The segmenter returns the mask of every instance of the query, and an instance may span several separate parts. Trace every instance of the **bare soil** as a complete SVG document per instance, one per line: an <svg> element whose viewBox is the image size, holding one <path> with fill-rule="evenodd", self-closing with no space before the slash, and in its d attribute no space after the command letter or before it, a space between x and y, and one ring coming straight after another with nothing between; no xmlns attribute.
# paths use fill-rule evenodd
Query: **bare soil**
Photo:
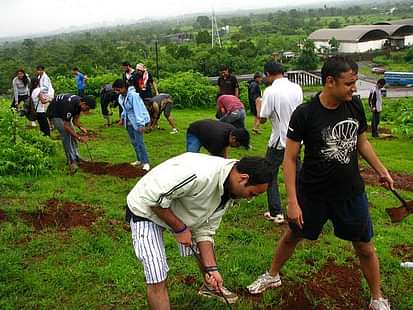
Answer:
<svg viewBox="0 0 413 310"><path fill-rule="evenodd" d="M403 245L405 244L401 245L398 245L393 247L391 252L393 256L400 258L403 261L413 261L413 244Z"/></svg>
<svg viewBox="0 0 413 310"><path fill-rule="evenodd" d="M143 176L146 172L141 167L137 167L133 166L128 163L124 163L112 165L112 164L105 162L81 162L80 165L81 170L85 172L97 175L107 175L116 176L122 178L135 178Z"/></svg>
<svg viewBox="0 0 413 310"><path fill-rule="evenodd" d="M5 211L4 211L0 209L0 222L3 221L5 221L7 218Z"/></svg>
<svg viewBox="0 0 413 310"><path fill-rule="evenodd" d="M413 191L413 175L403 174L395 172L390 172L391 175L395 183L395 188L400 189L408 190L409 191ZM361 170L360 168L361 175L366 183L370 185L377 186L381 186L377 175L373 169L369 168L362 168Z"/></svg>
<svg viewBox="0 0 413 310"><path fill-rule="evenodd" d="M294 310L299 309L303 310L312 309L320 310L337 309L367 309L367 301L363 300L359 266L353 263L349 266L338 266L332 261L328 261L319 272L312 274L306 278L304 283L292 283L284 282L280 289L281 298L278 309L285 310ZM248 300L255 304L261 303L262 295L250 295L246 289L239 288L235 290L239 296ZM307 264L314 264L314 261L308 261ZM258 309L258 304L257 307L252 306L253 309Z"/></svg>
<svg viewBox="0 0 413 310"><path fill-rule="evenodd" d="M89 227L95 223L98 218L102 215L102 212L97 210L90 206L67 202L63 202L55 199L51 199L46 202L41 211L34 213L24 211L20 212L20 217L33 226L36 231L40 231L46 228L52 227L60 231L67 230L74 227Z"/></svg>

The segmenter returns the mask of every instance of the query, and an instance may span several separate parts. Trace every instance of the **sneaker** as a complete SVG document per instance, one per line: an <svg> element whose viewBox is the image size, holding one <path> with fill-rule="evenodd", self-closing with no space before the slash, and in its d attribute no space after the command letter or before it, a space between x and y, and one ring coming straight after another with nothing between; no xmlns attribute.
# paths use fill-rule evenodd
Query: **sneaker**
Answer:
<svg viewBox="0 0 413 310"><path fill-rule="evenodd" d="M171 134L177 134L178 132L179 131L175 128L173 128L170 133Z"/></svg>
<svg viewBox="0 0 413 310"><path fill-rule="evenodd" d="M274 221L273 219L274 223L279 224L281 224L285 222L285 218L284 218L283 214L277 214L274 219Z"/></svg>
<svg viewBox="0 0 413 310"><path fill-rule="evenodd" d="M247 288L250 294L259 294L263 292L269 288L273 288L281 286L281 280L279 274L275 276L271 276L267 271L265 274L259 276L257 280L256 280L250 285Z"/></svg>
<svg viewBox="0 0 413 310"><path fill-rule="evenodd" d="M265 219L269 220L270 221L274 221L275 219L275 217L271 216L270 212L265 212L263 215Z"/></svg>
<svg viewBox="0 0 413 310"><path fill-rule="evenodd" d="M211 298L215 298L221 301L221 302L226 303L225 298L229 302L227 303L234 304L238 300L238 296L224 287L222 287L221 292L217 291L213 288L208 287L206 284L203 284L200 289L198 293L199 295Z"/></svg>
<svg viewBox="0 0 413 310"><path fill-rule="evenodd" d="M149 171L150 169L150 165L147 163L143 165L142 169L145 171Z"/></svg>
<svg viewBox="0 0 413 310"><path fill-rule="evenodd" d="M78 163L76 162L72 162L70 165L70 171L71 173L75 173L79 168Z"/></svg>
<svg viewBox="0 0 413 310"><path fill-rule="evenodd" d="M390 305L387 299L380 298L378 299L371 299L371 301L369 305L369 310L391 310Z"/></svg>
<svg viewBox="0 0 413 310"><path fill-rule="evenodd" d="M131 163L130 164L130 165L135 166L137 166L141 164L141 162L139 161L135 161Z"/></svg>

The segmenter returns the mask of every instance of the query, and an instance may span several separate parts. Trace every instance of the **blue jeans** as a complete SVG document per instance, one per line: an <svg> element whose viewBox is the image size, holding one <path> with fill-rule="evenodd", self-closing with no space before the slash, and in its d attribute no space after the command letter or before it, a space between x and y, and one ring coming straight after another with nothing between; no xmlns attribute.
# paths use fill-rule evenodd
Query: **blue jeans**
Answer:
<svg viewBox="0 0 413 310"><path fill-rule="evenodd" d="M186 148L187 152L191 152L198 153L200 152L201 144L201 143L197 136L193 135L194 134L187 133L186 138L186 143L187 147Z"/></svg>
<svg viewBox="0 0 413 310"><path fill-rule="evenodd" d="M144 143L143 134L135 129L134 129L132 125L128 122L126 127L130 138L130 140L134 148L137 158L137 160L142 162L140 163L144 164L149 163L148 155L147 154Z"/></svg>
<svg viewBox="0 0 413 310"><path fill-rule="evenodd" d="M275 148L269 147L267 149L266 158L273 164L275 168L274 173L275 175L272 182L267 190L267 196L268 208L271 216L275 216L282 213L281 201L280 196L278 182L278 176L279 168L283 162L284 154L284 149L279 150ZM297 159L296 170L297 168L296 175L298 180L298 175L301 168L301 163L300 159Z"/></svg>

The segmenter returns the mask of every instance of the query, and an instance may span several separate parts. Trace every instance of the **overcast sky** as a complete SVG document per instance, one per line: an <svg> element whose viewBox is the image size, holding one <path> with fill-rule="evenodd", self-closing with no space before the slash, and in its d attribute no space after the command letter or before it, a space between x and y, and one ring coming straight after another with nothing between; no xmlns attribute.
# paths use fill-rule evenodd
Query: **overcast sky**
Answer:
<svg viewBox="0 0 413 310"><path fill-rule="evenodd" d="M0 37L15 36L47 32L69 27L108 22L114 22L119 23L123 18L129 21L146 17L172 17L190 13L209 12L213 6L216 11L276 7L281 5L285 6L289 3L296 5L318 3L322 0L298 0L293 2L270 0L183 0L136 0L0 0Z"/></svg>

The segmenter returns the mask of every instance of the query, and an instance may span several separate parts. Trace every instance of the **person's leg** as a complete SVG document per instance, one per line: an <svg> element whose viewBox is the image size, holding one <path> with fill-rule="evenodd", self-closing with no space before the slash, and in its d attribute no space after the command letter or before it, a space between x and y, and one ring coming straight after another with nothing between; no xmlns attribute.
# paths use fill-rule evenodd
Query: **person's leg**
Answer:
<svg viewBox="0 0 413 310"><path fill-rule="evenodd" d="M166 281L169 268L167 264L165 251L161 227L152 222L146 221L142 221L134 222L132 218L130 222L133 245L136 256L142 262L147 286L147 296L150 309L159 310L169 310L170 307Z"/></svg>
<svg viewBox="0 0 413 310"><path fill-rule="evenodd" d="M176 124L176 123L175 119L171 116L172 105L173 104L169 103L168 104L167 103L163 112L165 117L172 128L173 130L177 131Z"/></svg>
<svg viewBox="0 0 413 310"><path fill-rule="evenodd" d="M39 127L44 136L50 136L50 129L48 121L46 115L46 113L42 112L44 113L37 113L37 120L39 124Z"/></svg>
<svg viewBox="0 0 413 310"><path fill-rule="evenodd" d="M377 112L373 112L372 115L372 120L371 124L372 130L372 136L374 137L378 137L378 131L377 116Z"/></svg>
<svg viewBox="0 0 413 310"><path fill-rule="evenodd" d="M135 130L132 125L128 124L127 124L126 128L132 145L134 149L136 155L137 161L141 162L140 161L140 155L138 151L137 142L135 138Z"/></svg>
<svg viewBox="0 0 413 310"><path fill-rule="evenodd" d="M198 153L200 152L201 144L199 139L195 135L188 133L187 132L186 139L186 144L187 144L186 148L187 152L191 152Z"/></svg>
<svg viewBox="0 0 413 310"><path fill-rule="evenodd" d="M380 117L380 113L382 112L376 112L377 116L376 117L376 126L377 136L379 136L379 131Z"/></svg>
<svg viewBox="0 0 413 310"><path fill-rule="evenodd" d="M108 127L111 126L111 114L108 108L110 103L110 99L108 95L104 95L101 99L101 109L103 117L106 121L105 127L106 126Z"/></svg>
<svg viewBox="0 0 413 310"><path fill-rule="evenodd" d="M276 250L274 254L271 266L269 273L272 276L276 276L279 272L285 263L292 255L297 245L303 238L297 236L289 227L278 243Z"/></svg>
<svg viewBox="0 0 413 310"><path fill-rule="evenodd" d="M167 288L166 281L162 281L164 282L153 284L148 284L147 287L147 296L150 309L155 310L168 310L170 309L170 305L168 293Z"/></svg>
<svg viewBox="0 0 413 310"><path fill-rule="evenodd" d="M267 198L268 208L271 216L274 217L277 215L282 213L281 206L281 201L279 192L278 181L278 176L279 168L283 161L284 154L284 150L277 150L273 148L268 147L266 157L274 166L274 176L273 180L271 184L267 190Z"/></svg>
<svg viewBox="0 0 413 310"><path fill-rule="evenodd" d="M136 130L135 131L135 144L137 148L137 152L142 163L143 164L148 164L149 162L148 154L147 153L144 143L144 134Z"/></svg>
<svg viewBox="0 0 413 310"><path fill-rule="evenodd" d="M377 299L382 298L382 293L380 287L380 270L378 258L372 242L353 242L353 246L358 257L360 262L360 267L366 279L371 292L372 299Z"/></svg>
<svg viewBox="0 0 413 310"><path fill-rule="evenodd" d="M70 136L64 129L64 121L60 118L52 118L52 122L54 126L59 132L60 133L60 137L65 153L68 164L70 164L77 159L71 156L71 145Z"/></svg>

